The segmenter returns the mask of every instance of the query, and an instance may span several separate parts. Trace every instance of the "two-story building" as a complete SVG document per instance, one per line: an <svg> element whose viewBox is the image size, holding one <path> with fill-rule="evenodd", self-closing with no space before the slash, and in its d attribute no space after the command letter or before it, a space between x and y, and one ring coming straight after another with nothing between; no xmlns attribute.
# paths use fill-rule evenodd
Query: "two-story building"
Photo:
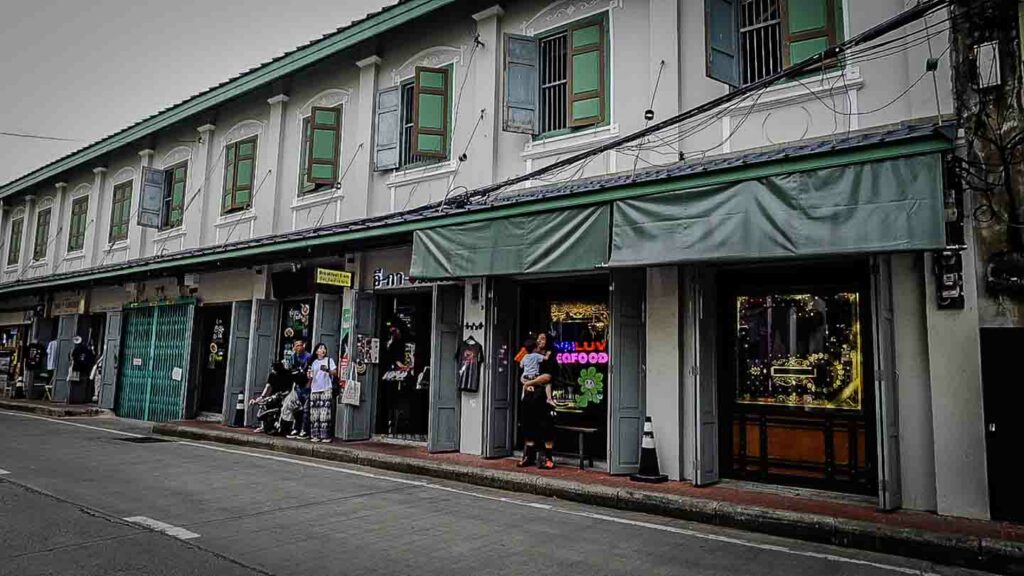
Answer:
<svg viewBox="0 0 1024 576"><path fill-rule="evenodd" d="M671 479L703 485L731 478L877 495L880 505L975 517L988 515L976 297L973 276L965 276L964 307L948 306L934 284L933 253L946 248L951 193L943 169L957 132L943 121L953 111L943 12L933 13L803 75L753 91L743 89L901 13L904 1L796 0L526 0L497 4L472 0L403 0L0 187L0 320L27 341L57 342L56 400L68 399L67 354L78 334L102 353L101 403L121 416L157 420L203 417L236 423L239 399L259 392L274 359L288 359L294 339L326 343L332 354L347 354L347 377L361 381L360 404L337 406L336 431L340 439L394 438L490 458L518 450L516 353L528 335L553 332L560 372L554 387L558 424L588 429L584 450L611 475L636 471L644 416L652 416L661 466ZM654 134L509 186L497 186L730 93L722 105ZM459 346L468 341L482 345L479 387L458 385ZM560 431L555 444L572 453L578 435Z"/></svg>

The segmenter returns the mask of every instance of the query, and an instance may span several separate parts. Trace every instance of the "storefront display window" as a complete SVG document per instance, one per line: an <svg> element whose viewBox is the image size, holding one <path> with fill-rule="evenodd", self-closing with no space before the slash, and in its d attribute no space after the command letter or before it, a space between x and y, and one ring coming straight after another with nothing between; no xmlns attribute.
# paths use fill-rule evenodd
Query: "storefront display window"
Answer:
<svg viewBox="0 0 1024 576"><path fill-rule="evenodd" d="M736 297L736 379L735 398L737 403L813 408L860 410L862 406L863 380L862 369L861 326L859 314L860 298L856 292L822 292L812 293L785 293Z"/></svg>

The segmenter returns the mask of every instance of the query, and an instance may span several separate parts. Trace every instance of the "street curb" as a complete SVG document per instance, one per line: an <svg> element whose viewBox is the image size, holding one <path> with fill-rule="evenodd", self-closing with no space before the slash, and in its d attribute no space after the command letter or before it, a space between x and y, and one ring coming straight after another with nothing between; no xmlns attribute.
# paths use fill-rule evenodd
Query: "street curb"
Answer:
<svg viewBox="0 0 1024 576"><path fill-rule="evenodd" d="M37 414L56 418L75 417L91 417L112 414L109 410L93 407L85 407L70 405L64 407L57 405L53 406L25 403L16 401L0 400L0 409Z"/></svg>
<svg viewBox="0 0 1024 576"><path fill-rule="evenodd" d="M301 443L282 438L217 430L208 430L168 423L156 423L152 431L159 435L251 447L404 473L431 477L504 490L527 493L623 510L648 513L697 522L819 543L916 558L939 563L1011 574L1024 574L1024 543L895 527L822 515L739 505L707 499L588 484L509 471L477 468L446 462L438 462L361 450L342 445Z"/></svg>

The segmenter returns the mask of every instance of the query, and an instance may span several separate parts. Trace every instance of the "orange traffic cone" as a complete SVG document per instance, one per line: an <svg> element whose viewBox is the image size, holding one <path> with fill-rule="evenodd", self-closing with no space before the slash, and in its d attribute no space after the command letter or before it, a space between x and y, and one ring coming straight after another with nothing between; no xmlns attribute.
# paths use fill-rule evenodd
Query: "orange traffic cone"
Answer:
<svg viewBox="0 0 1024 576"><path fill-rule="evenodd" d="M630 475L630 479L634 481L649 483L660 483L668 481L668 476L660 473L657 455L654 440L652 420L650 416L645 417L643 436L641 444L641 451L639 468L638 473Z"/></svg>

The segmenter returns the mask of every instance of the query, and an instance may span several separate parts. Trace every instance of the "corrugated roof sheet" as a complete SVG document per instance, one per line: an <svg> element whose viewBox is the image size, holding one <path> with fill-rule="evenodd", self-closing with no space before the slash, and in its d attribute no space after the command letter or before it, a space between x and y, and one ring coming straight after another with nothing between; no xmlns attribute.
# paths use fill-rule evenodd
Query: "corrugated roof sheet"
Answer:
<svg viewBox="0 0 1024 576"><path fill-rule="evenodd" d="M719 156L697 162L681 162L665 166L557 183L517 190L510 190L487 197L478 196L473 191L442 201L395 213L282 234L232 242L218 246L198 248L161 256L153 256L130 261L48 276L45 280L36 278L0 285L0 294L75 278L87 278L91 275L119 273L130 274L132 270L157 263L171 265L178 261L185 262L197 256L222 255L230 258L230 254L257 247L285 246L305 239L330 237L368 229L382 228L395 224L443 218L458 214L483 212L514 204L536 202L569 196L583 196L612 188L659 183L684 178L698 174L725 171L739 167L759 165L783 160L815 156L886 144L906 143L930 137L939 137L952 141L955 135L955 126L951 124L918 124L884 128L749 151L727 156Z"/></svg>

